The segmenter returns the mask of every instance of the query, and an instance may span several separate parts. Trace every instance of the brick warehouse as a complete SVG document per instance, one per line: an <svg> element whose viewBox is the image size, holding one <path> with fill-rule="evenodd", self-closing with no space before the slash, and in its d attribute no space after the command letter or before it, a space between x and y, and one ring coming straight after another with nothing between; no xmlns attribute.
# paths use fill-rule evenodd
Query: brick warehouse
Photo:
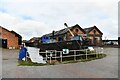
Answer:
<svg viewBox="0 0 120 80"><path fill-rule="evenodd" d="M5 28L4 28L0 26L0 41L1 47L6 48L19 48L19 44L20 46L22 42L22 38L21 35L20 35L14 31L10 31Z"/></svg>
<svg viewBox="0 0 120 80"><path fill-rule="evenodd" d="M101 45L102 43L102 37L103 33L95 26L87 28L83 28L85 29L81 28L78 24L75 25L68 28L72 31L72 33L75 35L80 35L84 37L86 34L86 37L90 39L90 44L93 45ZM62 41L71 39L73 36L72 37L68 30L69 29L65 28L63 29L62 29L58 31L54 31L54 37L56 40L57 41ZM50 33L42 36L49 36L51 39L53 35L53 33Z"/></svg>

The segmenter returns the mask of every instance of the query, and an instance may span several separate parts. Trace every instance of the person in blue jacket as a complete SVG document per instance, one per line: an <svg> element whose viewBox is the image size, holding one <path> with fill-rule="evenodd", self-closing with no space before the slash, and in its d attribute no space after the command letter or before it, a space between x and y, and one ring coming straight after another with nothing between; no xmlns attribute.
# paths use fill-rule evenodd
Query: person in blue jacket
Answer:
<svg viewBox="0 0 120 80"><path fill-rule="evenodd" d="M19 52L19 60L23 60L21 59L26 58L27 53L27 49L24 45L23 43L21 46L21 48Z"/></svg>

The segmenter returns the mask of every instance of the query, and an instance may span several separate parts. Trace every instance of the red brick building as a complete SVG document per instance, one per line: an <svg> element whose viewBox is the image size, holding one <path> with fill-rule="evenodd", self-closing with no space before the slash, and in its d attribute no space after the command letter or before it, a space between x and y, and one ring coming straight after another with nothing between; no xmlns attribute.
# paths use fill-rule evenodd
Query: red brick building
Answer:
<svg viewBox="0 0 120 80"><path fill-rule="evenodd" d="M2 41L0 41L3 48L19 48L19 44L20 46L22 42L22 37L17 33L14 31L10 31L0 26L0 40Z"/></svg>
<svg viewBox="0 0 120 80"><path fill-rule="evenodd" d="M93 45L101 45L102 43L102 37L103 33L95 26L83 29L84 28L81 28L77 23L76 25L69 27L69 28L75 36L77 35L81 35L82 37L86 37L85 36L90 39L90 44ZM71 39L73 37L70 33L67 28L63 28L65 29L62 29L58 31L54 31L54 37L56 40L57 41L62 41ZM49 33L51 34L42 35L45 36L49 36L51 39L53 37L53 33Z"/></svg>
<svg viewBox="0 0 120 80"><path fill-rule="evenodd" d="M90 43L93 45L101 45L102 43L102 37L103 33L95 26L87 28L84 29L86 33L88 38L90 39Z"/></svg>

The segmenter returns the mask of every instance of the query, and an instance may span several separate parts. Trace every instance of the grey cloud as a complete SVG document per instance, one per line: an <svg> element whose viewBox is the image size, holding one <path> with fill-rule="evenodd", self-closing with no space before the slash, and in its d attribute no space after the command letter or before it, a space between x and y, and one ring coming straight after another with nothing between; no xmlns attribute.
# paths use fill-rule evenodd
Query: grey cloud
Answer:
<svg viewBox="0 0 120 80"><path fill-rule="evenodd" d="M17 24L14 23L14 20L12 20L9 22L13 21L11 24L6 23L9 21L5 21L6 19L5 19L1 22L4 23L3 22L9 25L6 26L14 26L16 27L12 27L15 29L26 36L29 35L29 37L37 35L39 36L40 35L51 32L53 30L57 30L63 28L64 28L64 22L67 22L69 26L76 25L74 24L79 24L82 28L86 27L90 27L94 25L98 26L98 29L99 27L102 32L103 30L104 36L108 36L110 38L111 33L113 32L113 34L112 38L116 38L117 28L117 0L103 0L105 1L97 0L56 0L35 0L37 1L31 0L19 0L13 1L5 0L1 0L2 2L2 6L3 4L6 11L7 11L10 16L15 16L15 19L16 17L18 21L20 17L22 20L22 22ZM26 21L19 16L21 15L29 15L33 18L32 21ZM30 33L31 34L26 34L26 33ZM21 29L20 27L22 27L22 29ZM44 28L43 26L44 23ZM113 29L114 27L114 31ZM22 30L22 32L20 31Z"/></svg>

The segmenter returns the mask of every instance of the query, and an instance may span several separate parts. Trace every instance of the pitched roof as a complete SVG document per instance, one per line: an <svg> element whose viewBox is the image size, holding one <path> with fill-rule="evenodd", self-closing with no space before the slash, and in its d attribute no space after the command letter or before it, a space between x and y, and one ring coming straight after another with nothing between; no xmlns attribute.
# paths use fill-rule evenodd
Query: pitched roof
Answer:
<svg viewBox="0 0 120 80"><path fill-rule="evenodd" d="M14 30L10 31L7 29L1 26L0 27L1 28L11 33L14 33L16 36L21 37L21 35L20 35L14 31L12 31Z"/></svg>
<svg viewBox="0 0 120 80"><path fill-rule="evenodd" d="M84 28L84 30L87 34L88 33L94 29L96 29L99 33L103 34L96 26L92 26L94 27Z"/></svg>
<svg viewBox="0 0 120 80"><path fill-rule="evenodd" d="M76 25L71 28L77 27L85 34L86 33L83 28L81 28L77 23Z"/></svg>
<svg viewBox="0 0 120 80"><path fill-rule="evenodd" d="M9 32L11 32L9 30L1 26L0 27L0 28L5 30Z"/></svg>
<svg viewBox="0 0 120 80"><path fill-rule="evenodd" d="M88 33L95 27L90 27L88 28L84 28L84 31Z"/></svg>
<svg viewBox="0 0 120 80"><path fill-rule="evenodd" d="M58 31L55 31L54 34L55 36L67 33L68 32L68 28L71 30L72 29L75 27L79 27L79 29L83 31L84 34L86 32L77 24L75 25L70 27L62 29ZM47 34L43 35L44 36L52 36L52 33Z"/></svg>
<svg viewBox="0 0 120 80"><path fill-rule="evenodd" d="M16 36L21 37L23 37L17 33L16 32L12 30L11 32L10 30L10 32L15 34Z"/></svg>
<svg viewBox="0 0 120 80"><path fill-rule="evenodd" d="M54 33L55 37L56 35L60 35L65 33L69 31L68 30L67 28L63 29L62 29L58 31L55 31ZM44 36L52 36L52 33L47 34L43 35Z"/></svg>

